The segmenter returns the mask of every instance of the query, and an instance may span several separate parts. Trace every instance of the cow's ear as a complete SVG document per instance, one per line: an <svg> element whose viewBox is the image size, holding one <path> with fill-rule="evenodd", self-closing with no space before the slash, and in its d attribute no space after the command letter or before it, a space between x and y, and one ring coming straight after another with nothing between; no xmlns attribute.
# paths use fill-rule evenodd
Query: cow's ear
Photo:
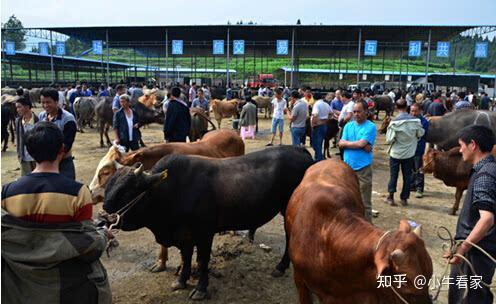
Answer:
<svg viewBox="0 0 496 304"><path fill-rule="evenodd" d="M390 268L389 256L388 255L382 256L379 255L379 253L376 253L374 260L376 267L377 271L376 278L378 278L385 275L389 272Z"/></svg>
<svg viewBox="0 0 496 304"><path fill-rule="evenodd" d="M400 219L399 230L404 232L406 233L409 233L411 231L411 227L407 220L402 219L401 221Z"/></svg>

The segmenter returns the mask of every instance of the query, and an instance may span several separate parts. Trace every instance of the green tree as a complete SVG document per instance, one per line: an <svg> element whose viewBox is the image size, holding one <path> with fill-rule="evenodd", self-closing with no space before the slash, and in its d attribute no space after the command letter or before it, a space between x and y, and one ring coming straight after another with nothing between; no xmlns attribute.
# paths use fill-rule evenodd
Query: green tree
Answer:
<svg viewBox="0 0 496 304"><path fill-rule="evenodd" d="M16 50L24 50L26 46L24 42L25 42L25 36L27 31L25 30L21 21L14 15L12 15L5 24L2 25L3 40L14 41L15 43ZM13 30L7 30L11 28Z"/></svg>
<svg viewBox="0 0 496 304"><path fill-rule="evenodd" d="M83 52L91 47L91 43L90 42L86 42L86 43L72 37L71 37L65 41L66 50L67 54L73 56L77 56L81 54Z"/></svg>

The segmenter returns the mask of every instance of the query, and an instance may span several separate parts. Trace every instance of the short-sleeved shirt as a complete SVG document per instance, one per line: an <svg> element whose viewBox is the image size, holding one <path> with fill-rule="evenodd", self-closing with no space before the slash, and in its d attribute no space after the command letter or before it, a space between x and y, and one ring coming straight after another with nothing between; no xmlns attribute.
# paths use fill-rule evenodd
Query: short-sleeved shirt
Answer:
<svg viewBox="0 0 496 304"><path fill-rule="evenodd" d="M197 107L201 108L207 112L209 111L209 103L207 99L205 97L202 101L200 98L195 98L192 103L192 107Z"/></svg>
<svg viewBox="0 0 496 304"><path fill-rule="evenodd" d="M331 103L331 110L340 111L342 110L343 106L343 104L339 99L335 98Z"/></svg>
<svg viewBox="0 0 496 304"><path fill-rule="evenodd" d="M66 177L58 173L32 173L2 187L2 207L13 216L29 221L41 223L54 223L75 222L92 219L92 202L91 195L88 188L84 185Z"/></svg>
<svg viewBox="0 0 496 304"><path fill-rule="evenodd" d="M352 113L353 111L353 109L355 102L351 100L346 104L344 105L338 119L339 123L340 122L345 118L348 113Z"/></svg>
<svg viewBox="0 0 496 304"><path fill-rule="evenodd" d="M46 111L39 112L39 121L46 121L51 122L58 126L58 127L62 132L64 136L64 150L67 154L70 151L74 142L77 130L76 120L72 114L60 108L59 107L57 116L50 120Z"/></svg>
<svg viewBox="0 0 496 304"><path fill-rule="evenodd" d="M272 100L273 110L274 108L273 114L273 118L278 119L284 119L284 110L286 109L287 105L286 100L282 98L283 99L277 100L279 99L275 98Z"/></svg>
<svg viewBox="0 0 496 304"><path fill-rule="evenodd" d="M116 94L116 95L113 100L112 105L112 109L119 110L121 108L120 101L120 96Z"/></svg>
<svg viewBox="0 0 496 304"><path fill-rule="evenodd" d="M296 102L296 103L293 108L291 114L294 120L293 121L291 126L295 128L299 128L307 126L306 125L306 120L308 112L308 106L305 100L301 99Z"/></svg>
<svg viewBox="0 0 496 304"><path fill-rule="evenodd" d="M343 130L342 139L348 141L355 142L353 141L366 140L372 147L375 141L376 135L376 129L375 124L367 120L361 124L359 124L355 121L352 121L346 124ZM344 162L348 164L353 170L357 171L363 168L368 166L372 164L373 155L372 151L367 153L364 149L344 149Z"/></svg>
<svg viewBox="0 0 496 304"><path fill-rule="evenodd" d="M321 99L317 101L316 101L312 108L312 116L316 116L319 119L327 119L329 118L329 114L331 110L330 106L325 102Z"/></svg>

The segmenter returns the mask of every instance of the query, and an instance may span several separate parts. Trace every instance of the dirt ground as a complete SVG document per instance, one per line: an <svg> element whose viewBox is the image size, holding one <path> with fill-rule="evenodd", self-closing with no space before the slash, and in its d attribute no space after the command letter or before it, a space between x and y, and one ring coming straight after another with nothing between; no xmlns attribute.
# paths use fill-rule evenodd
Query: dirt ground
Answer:
<svg viewBox="0 0 496 304"><path fill-rule="evenodd" d="M270 273L281 257L284 246L282 216L278 216L257 231L254 244L249 244L243 236L226 235L216 236L210 265L211 271L209 291L211 296L208 303L297 303L297 296L292 277L291 269L281 278L271 278ZM175 279L174 271L181 262L177 249L171 248L167 272L151 273L148 270L154 262L159 248L149 230L142 229L134 232L121 232L116 236L121 245L111 253L111 257L103 256L102 260L108 272L115 303L188 303L187 296L196 282L192 279L188 290L172 292L170 286ZM454 231L457 217L448 214L454 200L454 188L449 188L431 176L426 176L426 189L424 198L418 200L412 196L407 207L390 207L383 202L387 188L389 173L387 151L383 135L378 135L374 150L373 179L373 208L379 211L379 216L374 219L374 224L385 230L397 228L400 219L405 218L423 225L423 237L434 264L434 273L439 279L444 269L444 262L441 258L441 242L436 235L437 226L443 225ZM78 133L73 151L75 158L77 180L89 184L101 157L107 152L107 148L99 148L99 136L95 129L86 128L84 133ZM1 170L2 184L9 182L21 175L14 147L11 143L8 150L1 155ZM246 153L263 149L270 139L270 120L261 117L260 124L260 132L255 140L246 140ZM144 142L148 144L161 142L162 138L161 126L153 125L142 129ZM284 132L283 144L290 144L290 132ZM442 291L438 303L446 303L447 291ZM231 128L231 119L222 122L222 128ZM94 207L94 213L101 209L101 204ZM261 249L261 244L267 245L271 249Z"/></svg>

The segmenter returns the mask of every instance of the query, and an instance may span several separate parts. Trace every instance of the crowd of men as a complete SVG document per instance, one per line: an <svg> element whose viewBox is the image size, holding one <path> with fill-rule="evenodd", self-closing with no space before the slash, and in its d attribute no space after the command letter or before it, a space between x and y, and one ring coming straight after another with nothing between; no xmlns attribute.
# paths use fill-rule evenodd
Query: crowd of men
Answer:
<svg viewBox="0 0 496 304"><path fill-rule="evenodd" d="M66 88L44 88L41 92L41 103L43 110L38 116L33 112L31 102L22 96L15 101L18 117L16 121L17 151L21 167L21 179L2 186L2 208L12 217L39 224L65 224L90 220L92 215L91 197L86 187L75 181L75 170L73 158L71 153L77 130L73 106L75 99L82 96L113 96L112 109L114 113L113 125L116 143L132 150L138 149L141 136L137 113L131 106L131 101L139 95L141 88L133 83L128 90L124 85L100 87L97 94L84 84ZM272 115L271 129L272 135L268 146L273 145L277 135L282 146L285 122L289 121L292 146L305 145L308 116L311 132L311 145L315 154L315 162L323 159L322 147L326 134L329 120L337 120L340 130L337 143L341 158L356 172L365 209L365 218L372 222L372 162L377 130L370 114L374 106L372 92L338 90L324 95L307 88L292 91L285 87L273 89L263 88L256 93L261 96L271 97ZM397 206L395 196L400 169L403 177L403 183L399 198L401 206L407 206L411 190L415 189L417 198L423 198L424 178L420 172L429 126L428 120L423 116L439 116L451 111L456 111L468 108L489 109L492 104L486 93L479 98L472 92L436 92L432 94L409 93L396 90L384 92L394 104L397 114L390 123L386 135L386 141L390 146L388 150L390 175L387 187L388 195L385 202L392 206ZM471 126L460 133L461 152L465 161L473 164L473 173L457 227L457 237L480 245L486 250L496 255L496 230L494 226L494 215L496 211L496 160L490 154L495 139L491 129L479 126ZM190 86L177 86L170 88L162 106L165 117L164 138L166 142L186 142L191 123L190 107L200 108L208 113L211 93L206 85L198 86L194 83ZM250 89L242 88L237 93L228 86L226 94L243 98L244 102L239 115L242 137L250 136L254 139L258 110ZM486 257L471 249L471 244L462 243L457 252L466 255L486 281L491 282L495 267ZM109 231L95 228L92 237L99 245L94 248L95 254L90 263L97 261L108 239L113 237ZM469 303L490 303L492 295L488 288L481 291L469 291ZM463 296L450 289L450 303L456 303ZM26 229L23 223L11 219L18 230ZM450 263L456 265L460 263L460 258L450 256ZM43 226L28 226L35 231L41 231ZM16 269L16 264L10 260L11 269ZM23 298L21 294L11 293L18 299ZM452 274L456 274L459 269L453 266ZM57 204L51 203L53 199L59 200ZM29 284L27 277L23 283ZM93 293L102 291L95 289Z"/></svg>

